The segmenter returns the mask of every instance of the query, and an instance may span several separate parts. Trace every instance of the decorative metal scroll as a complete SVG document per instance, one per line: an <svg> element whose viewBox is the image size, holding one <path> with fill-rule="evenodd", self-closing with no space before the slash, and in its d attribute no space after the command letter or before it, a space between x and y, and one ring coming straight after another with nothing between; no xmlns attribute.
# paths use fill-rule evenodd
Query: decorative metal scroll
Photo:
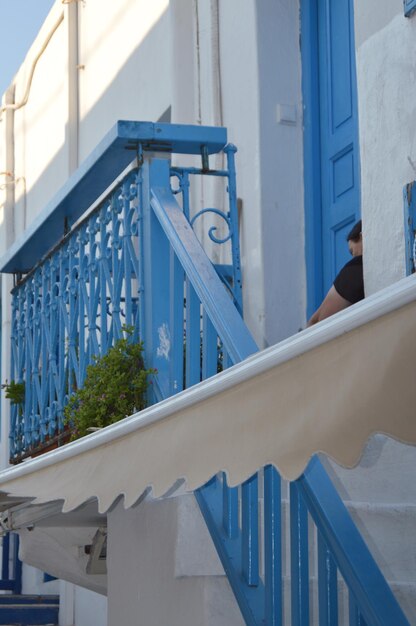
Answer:
<svg viewBox="0 0 416 626"><path fill-rule="evenodd" d="M230 291L237 307L242 313L242 289L240 255L238 231L238 219L235 164L235 154L237 150L233 144L228 144L224 149L227 160L227 169L217 170L173 167L171 170L172 176L178 178L179 186L172 189L173 193L180 194L184 213L193 227L197 219L204 215L209 214L219 217L221 221L225 222L227 231L224 236L217 236L218 224L208 227L208 236L213 243L221 245L230 242L231 248L231 265L227 268L223 266L216 268L226 286ZM191 217L190 212L190 183L191 177L196 175L212 176L226 179L228 196L228 212L223 211L217 208L204 208ZM224 280L225 271L227 277L231 280Z"/></svg>
<svg viewBox="0 0 416 626"><path fill-rule="evenodd" d="M105 354L110 346L123 334L123 326L133 327L133 337L138 338L140 314L141 269L139 249L140 220L138 199L140 188L139 174L135 171L99 206L50 254L48 258L34 269L13 291L11 379L25 383L25 406L12 406L10 441L11 460L17 460L35 451L58 443L67 438L63 414L70 393L83 384L87 367L92 361L94 355Z"/></svg>

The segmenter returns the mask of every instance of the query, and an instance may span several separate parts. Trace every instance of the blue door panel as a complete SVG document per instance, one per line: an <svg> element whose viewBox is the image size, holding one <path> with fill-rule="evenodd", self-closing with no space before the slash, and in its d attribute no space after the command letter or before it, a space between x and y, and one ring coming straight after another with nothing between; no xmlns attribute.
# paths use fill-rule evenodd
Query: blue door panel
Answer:
<svg viewBox="0 0 416 626"><path fill-rule="evenodd" d="M330 73L329 74L331 99L330 103L332 128L333 132L353 117L353 101L351 77L351 33L349 28L350 20L350 9L348 0L339 2L326 2L323 8L325 13L326 27L329 56Z"/></svg>
<svg viewBox="0 0 416 626"><path fill-rule="evenodd" d="M320 114L321 206L316 209L321 211L322 234L322 296L329 289L337 273L350 258L346 241L346 235L360 215L360 198L358 156L358 113L356 84L353 9L352 0L318 0L319 110Z"/></svg>

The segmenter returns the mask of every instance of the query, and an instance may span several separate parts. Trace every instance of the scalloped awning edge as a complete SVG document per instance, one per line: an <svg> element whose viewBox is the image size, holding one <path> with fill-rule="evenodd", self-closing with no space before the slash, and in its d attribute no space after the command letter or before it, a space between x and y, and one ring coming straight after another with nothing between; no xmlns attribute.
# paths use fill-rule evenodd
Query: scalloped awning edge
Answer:
<svg viewBox="0 0 416 626"><path fill-rule="evenodd" d="M195 490L220 470L226 471L231 484L238 484L267 463L273 463L285 478L295 479L303 472L311 456L320 450L344 466L356 465L367 439L374 433L380 432L407 443L416 444L416 421L413 414L416 401L413 367L416 350L416 334L414 330L416 303L412 301L400 308L334 337L294 357L266 368L252 369L250 376L231 385L218 385L216 393L196 395L193 402L176 401L163 403L168 409L160 420L131 421L132 426L125 435L119 428L116 439L100 439L94 448L73 445L73 454L54 455L54 462L48 464L37 459L28 462L26 468L13 468L0 473L0 490L12 496L35 498L37 503L64 499L64 511L72 510L93 497L98 499L100 512L106 512L117 497L124 494L126 507L131 506L148 487L152 487L154 496L159 497L168 491L177 479L185 479L188 490ZM256 356L250 360L255 367ZM195 393L192 389L181 395Z"/></svg>

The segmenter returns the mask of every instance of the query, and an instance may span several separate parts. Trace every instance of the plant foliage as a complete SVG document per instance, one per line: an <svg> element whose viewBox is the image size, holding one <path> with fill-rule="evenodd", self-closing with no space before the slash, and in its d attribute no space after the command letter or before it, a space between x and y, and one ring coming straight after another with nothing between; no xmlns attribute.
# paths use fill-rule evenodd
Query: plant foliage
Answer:
<svg viewBox="0 0 416 626"><path fill-rule="evenodd" d="M5 394L6 398L10 400L11 404L19 405L18 406L22 412L23 407L25 399L25 382L15 382L13 379L9 384L6 380L6 383L2 385L2 388L5 389Z"/></svg>
<svg viewBox="0 0 416 626"><path fill-rule="evenodd" d="M150 382L149 377L157 372L152 369L145 369L143 358L143 344L131 342L131 330L127 328L127 337L120 339L109 350L106 355L94 358L94 363L88 366L84 385L71 396L64 412L66 422L74 430L73 439L84 436L90 431L97 428L101 428L118 421L133 413L146 407L146 391Z"/></svg>

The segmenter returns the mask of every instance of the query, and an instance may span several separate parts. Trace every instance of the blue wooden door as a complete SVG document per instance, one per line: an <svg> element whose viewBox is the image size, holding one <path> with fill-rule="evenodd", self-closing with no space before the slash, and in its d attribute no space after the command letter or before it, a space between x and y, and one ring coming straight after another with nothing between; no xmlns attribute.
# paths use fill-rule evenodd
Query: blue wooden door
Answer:
<svg viewBox="0 0 416 626"><path fill-rule="evenodd" d="M321 181L322 269L322 283L323 295L329 289L338 271L350 258L345 236L360 216L360 194L358 132L358 115L355 58L353 0L318 0L318 62Z"/></svg>

